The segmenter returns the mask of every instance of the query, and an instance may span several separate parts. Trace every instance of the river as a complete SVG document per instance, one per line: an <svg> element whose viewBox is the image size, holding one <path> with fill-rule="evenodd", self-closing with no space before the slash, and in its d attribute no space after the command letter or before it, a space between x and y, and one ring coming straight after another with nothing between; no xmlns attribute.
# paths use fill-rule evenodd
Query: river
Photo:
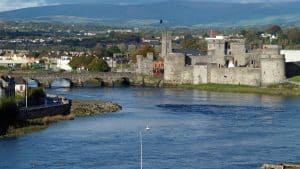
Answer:
<svg viewBox="0 0 300 169"><path fill-rule="evenodd" d="M123 106L123 110L115 113L90 117L79 118L72 121L67 121L54 124L48 129L19 138L0 140L0 168L7 169L51 168L68 169L73 168L136 169L140 168L140 146L139 131L143 130L143 165L144 169L206 169L223 168L230 169L259 168L263 163L300 162L300 156L300 97L285 97L250 94L239 94L206 92L190 90L147 88L77 88L73 89L48 89L49 93L63 95L72 99L83 99L87 100L96 99L115 101ZM149 131L144 131L147 124L151 127Z"/></svg>

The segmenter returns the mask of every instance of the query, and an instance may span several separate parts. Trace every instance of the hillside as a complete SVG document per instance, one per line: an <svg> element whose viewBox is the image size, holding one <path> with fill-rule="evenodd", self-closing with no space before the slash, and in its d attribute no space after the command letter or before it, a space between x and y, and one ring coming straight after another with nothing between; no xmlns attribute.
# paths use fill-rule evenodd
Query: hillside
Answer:
<svg viewBox="0 0 300 169"><path fill-rule="evenodd" d="M98 22L103 24L116 25L142 25L153 26L158 25L159 20L163 18L168 26L192 26L213 25L217 26L246 25L262 25L269 24L296 25L300 25L300 2L268 3L236 3L202 2L165 1L167 2L160 2L147 4L129 5L97 4L77 4L39 7L22 9L0 13L0 20L28 20L62 22Z"/></svg>

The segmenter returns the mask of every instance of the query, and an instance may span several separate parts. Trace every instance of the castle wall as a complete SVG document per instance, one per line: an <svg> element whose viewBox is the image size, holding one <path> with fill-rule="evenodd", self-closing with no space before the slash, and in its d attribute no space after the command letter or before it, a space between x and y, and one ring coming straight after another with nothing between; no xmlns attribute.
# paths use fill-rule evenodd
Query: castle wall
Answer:
<svg viewBox="0 0 300 169"><path fill-rule="evenodd" d="M216 65L209 65L208 74L208 82L210 83L223 84L245 85L256 86L260 86L261 77L260 74L260 69L250 68L245 67L225 68L220 68Z"/></svg>
<svg viewBox="0 0 300 169"><path fill-rule="evenodd" d="M182 82L181 77L182 72L185 70L185 55L180 53L169 53L165 59L164 60L164 80L168 83L172 83L177 84Z"/></svg>
<svg viewBox="0 0 300 169"><path fill-rule="evenodd" d="M194 77L193 72L193 66L186 66L182 72L181 73L181 83L186 84L193 84Z"/></svg>
<svg viewBox="0 0 300 169"><path fill-rule="evenodd" d="M206 65L194 65L193 72L193 84L204 84L208 83L208 78L207 80L208 75L208 71L207 70L208 66Z"/></svg>
<svg viewBox="0 0 300 169"><path fill-rule="evenodd" d="M261 73L262 85L266 85L277 84L282 82L286 79L285 74L285 58L280 55L279 54L277 58L274 58L274 55L264 55L261 59Z"/></svg>
<svg viewBox="0 0 300 169"><path fill-rule="evenodd" d="M149 53L148 52L147 57L145 57L141 55L137 55L137 67L136 71L137 73L149 75L152 74L153 70L153 53Z"/></svg>

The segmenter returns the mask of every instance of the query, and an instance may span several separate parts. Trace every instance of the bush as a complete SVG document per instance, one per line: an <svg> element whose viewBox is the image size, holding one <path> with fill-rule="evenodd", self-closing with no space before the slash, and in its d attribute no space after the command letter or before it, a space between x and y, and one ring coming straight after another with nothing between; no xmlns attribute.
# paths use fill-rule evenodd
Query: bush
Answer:
<svg viewBox="0 0 300 169"><path fill-rule="evenodd" d="M18 107L14 99L15 98L3 98L1 99L0 100L0 135L4 135L9 127L11 125L17 122L17 119Z"/></svg>
<svg viewBox="0 0 300 169"><path fill-rule="evenodd" d="M32 88L34 89L30 89L28 93L28 99L30 99L37 100L42 99L46 97L46 93L44 92L43 88Z"/></svg>

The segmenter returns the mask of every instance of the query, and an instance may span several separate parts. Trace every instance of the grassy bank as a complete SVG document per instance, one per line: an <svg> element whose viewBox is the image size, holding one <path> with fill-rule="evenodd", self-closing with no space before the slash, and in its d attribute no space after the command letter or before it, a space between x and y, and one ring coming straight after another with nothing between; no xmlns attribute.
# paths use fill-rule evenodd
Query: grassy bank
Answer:
<svg viewBox="0 0 300 169"><path fill-rule="evenodd" d="M72 102L71 114L70 114L66 116L60 115L35 119L31 120L24 121L20 121L9 127L6 134L1 136L0 134L0 139L7 138L11 138L23 136L31 133L34 132L40 131L47 128L53 123L54 123L67 120L72 120L78 117L90 116L94 115L101 114L118 111L122 109L122 107L115 103L110 102L98 101L84 101L76 100Z"/></svg>
<svg viewBox="0 0 300 169"><path fill-rule="evenodd" d="M289 79L289 80L293 82L297 82L300 83L300 76L295 76Z"/></svg>
<svg viewBox="0 0 300 169"><path fill-rule="evenodd" d="M179 88L186 89L193 89L206 91L221 92L243 93L248 93L265 94L272 95L291 96L300 96L300 86L292 84L286 84L274 85L266 87L257 87L242 85L235 85L215 84L204 84L196 85L186 84L182 84L184 85L180 85L176 86Z"/></svg>

